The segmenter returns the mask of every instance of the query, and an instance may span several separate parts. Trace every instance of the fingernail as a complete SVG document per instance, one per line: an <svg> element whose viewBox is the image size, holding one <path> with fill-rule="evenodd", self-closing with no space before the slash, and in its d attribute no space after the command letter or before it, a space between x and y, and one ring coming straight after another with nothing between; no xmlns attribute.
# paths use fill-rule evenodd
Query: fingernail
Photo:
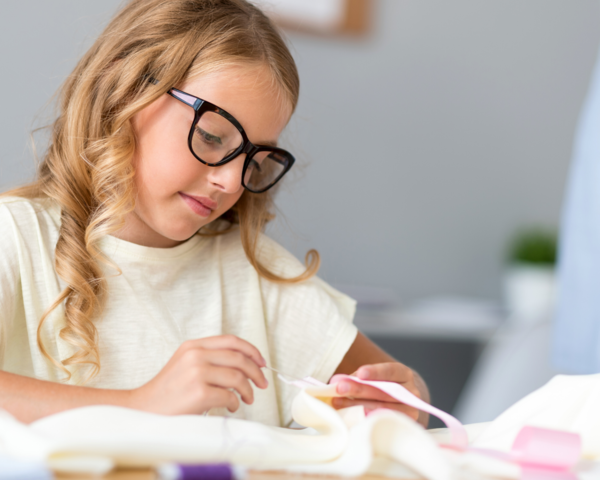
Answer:
<svg viewBox="0 0 600 480"><path fill-rule="evenodd" d="M337 392L341 394L344 394L349 392L350 390L350 385L346 382L340 382L337 387Z"/></svg>
<svg viewBox="0 0 600 480"><path fill-rule="evenodd" d="M267 388L269 385L269 383L267 379L265 377L265 380L264 384L265 384L264 388Z"/></svg>
<svg viewBox="0 0 600 480"><path fill-rule="evenodd" d="M362 367L358 371L358 376L363 379L366 378L368 378L370 373L370 370L371 369Z"/></svg>
<svg viewBox="0 0 600 480"><path fill-rule="evenodd" d="M265 367L267 364L266 360L261 355L260 363L261 365L259 366Z"/></svg>

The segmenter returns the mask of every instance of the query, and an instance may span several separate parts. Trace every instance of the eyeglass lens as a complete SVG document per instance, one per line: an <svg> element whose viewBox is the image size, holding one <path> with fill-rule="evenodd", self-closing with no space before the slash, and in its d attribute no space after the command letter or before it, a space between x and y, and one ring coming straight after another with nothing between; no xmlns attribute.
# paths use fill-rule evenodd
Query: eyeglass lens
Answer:
<svg viewBox="0 0 600 480"><path fill-rule="evenodd" d="M207 164L216 164L236 151L243 141L240 131L228 119L214 112L205 112L199 119L196 125L192 141L192 147L195 154ZM266 188L277 180L285 170L288 160L284 155L276 151L259 151L251 159L244 176L244 185L251 190L259 191Z"/></svg>
<svg viewBox="0 0 600 480"><path fill-rule="evenodd" d="M242 135L236 127L224 117L214 112L205 112L200 118L196 124L192 142L192 146L195 154L208 164L216 164L235 151L242 143Z"/></svg>
<svg viewBox="0 0 600 480"><path fill-rule="evenodd" d="M260 191L266 188L277 180L284 173L287 163L287 159L280 153L273 151L258 151L252 158L246 170L244 178L244 185L254 191Z"/></svg>

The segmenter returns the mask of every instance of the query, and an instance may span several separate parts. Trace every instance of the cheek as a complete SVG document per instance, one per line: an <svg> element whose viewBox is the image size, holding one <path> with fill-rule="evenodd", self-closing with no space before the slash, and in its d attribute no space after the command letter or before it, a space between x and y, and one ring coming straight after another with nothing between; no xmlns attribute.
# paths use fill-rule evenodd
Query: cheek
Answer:
<svg viewBox="0 0 600 480"><path fill-rule="evenodd" d="M160 135L160 142L157 137L143 139L139 143L139 147L136 156L136 185L140 193L144 191L155 197L168 196L182 189L187 179L192 179L197 174L195 158L190 159L190 154L184 142L177 141L170 135Z"/></svg>

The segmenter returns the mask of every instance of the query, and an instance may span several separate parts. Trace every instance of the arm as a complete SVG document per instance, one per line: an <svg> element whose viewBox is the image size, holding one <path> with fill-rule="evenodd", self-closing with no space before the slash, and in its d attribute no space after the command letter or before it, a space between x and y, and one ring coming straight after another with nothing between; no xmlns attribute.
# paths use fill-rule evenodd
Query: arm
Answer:
<svg viewBox="0 0 600 480"><path fill-rule="evenodd" d="M268 384L260 368L266 364L259 351L249 343L237 337L225 335L184 342L165 366L152 380L138 388L130 390L114 390L59 384L0 371L0 406L22 422L29 423L46 416L66 410L91 405L114 405L167 415L182 414L199 414L215 407L225 407L233 412L239 408L239 399L232 390L237 392L244 403L253 404L254 396L250 381L260 388L266 388Z"/></svg>
<svg viewBox="0 0 600 480"><path fill-rule="evenodd" d="M353 375L366 380L381 380L397 382L401 384L418 397L429 403L430 397L426 384L417 372L402 364L386 353L365 336L359 332L354 342L340 363L335 373ZM403 412L414 418L426 428L430 416L424 412L416 410L398 402L377 389L352 382L342 382L338 383L338 393L347 396L334 399L334 407L343 408L354 405L361 404L370 411L376 408L389 408Z"/></svg>
<svg viewBox="0 0 600 480"><path fill-rule="evenodd" d="M30 423L40 418L69 409L98 404L128 406L130 394L128 390L109 390L67 385L35 379L2 371L0 371L0 407L9 412L21 422Z"/></svg>

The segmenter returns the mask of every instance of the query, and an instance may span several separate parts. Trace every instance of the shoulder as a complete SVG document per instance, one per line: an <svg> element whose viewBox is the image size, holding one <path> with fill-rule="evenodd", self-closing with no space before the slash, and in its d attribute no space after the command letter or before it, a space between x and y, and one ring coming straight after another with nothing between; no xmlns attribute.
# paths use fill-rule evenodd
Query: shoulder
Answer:
<svg viewBox="0 0 600 480"><path fill-rule="evenodd" d="M345 318L352 319L355 312L356 302L345 294L339 291L317 276L313 276L307 280L296 283L286 283L274 282L260 277L261 289L265 298L269 297L278 303L286 298L290 301L300 303L307 302L303 308L308 308L307 305L312 305L318 310L328 305L333 309L340 311ZM259 262L275 275L284 278L292 278L302 275L306 270L306 266L290 252L276 241L264 234L260 234L256 249L256 256ZM234 252L237 257L250 265L243 248L238 228L224 236L223 241L226 246L223 250Z"/></svg>
<svg viewBox="0 0 600 480"><path fill-rule="evenodd" d="M22 238L32 240L41 236L48 237L59 231L60 223L60 208L58 204L52 200L47 198L31 199L7 196L5 197L0 197L0 230L5 238L12 233L19 233Z"/></svg>
<svg viewBox="0 0 600 480"><path fill-rule="evenodd" d="M10 196L0 196L0 210L6 214L10 213L14 216L20 218L47 218L48 220L60 222L60 206L53 200L49 198L39 198L33 199Z"/></svg>
<svg viewBox="0 0 600 480"><path fill-rule="evenodd" d="M306 267L292 254L277 242L264 234L260 234L257 242L255 255L258 261L276 275L286 277L293 277L302 274ZM221 256L232 262L239 264L243 263L251 266L243 246L240 229L236 226L230 231L215 238L219 245L220 252Z"/></svg>

